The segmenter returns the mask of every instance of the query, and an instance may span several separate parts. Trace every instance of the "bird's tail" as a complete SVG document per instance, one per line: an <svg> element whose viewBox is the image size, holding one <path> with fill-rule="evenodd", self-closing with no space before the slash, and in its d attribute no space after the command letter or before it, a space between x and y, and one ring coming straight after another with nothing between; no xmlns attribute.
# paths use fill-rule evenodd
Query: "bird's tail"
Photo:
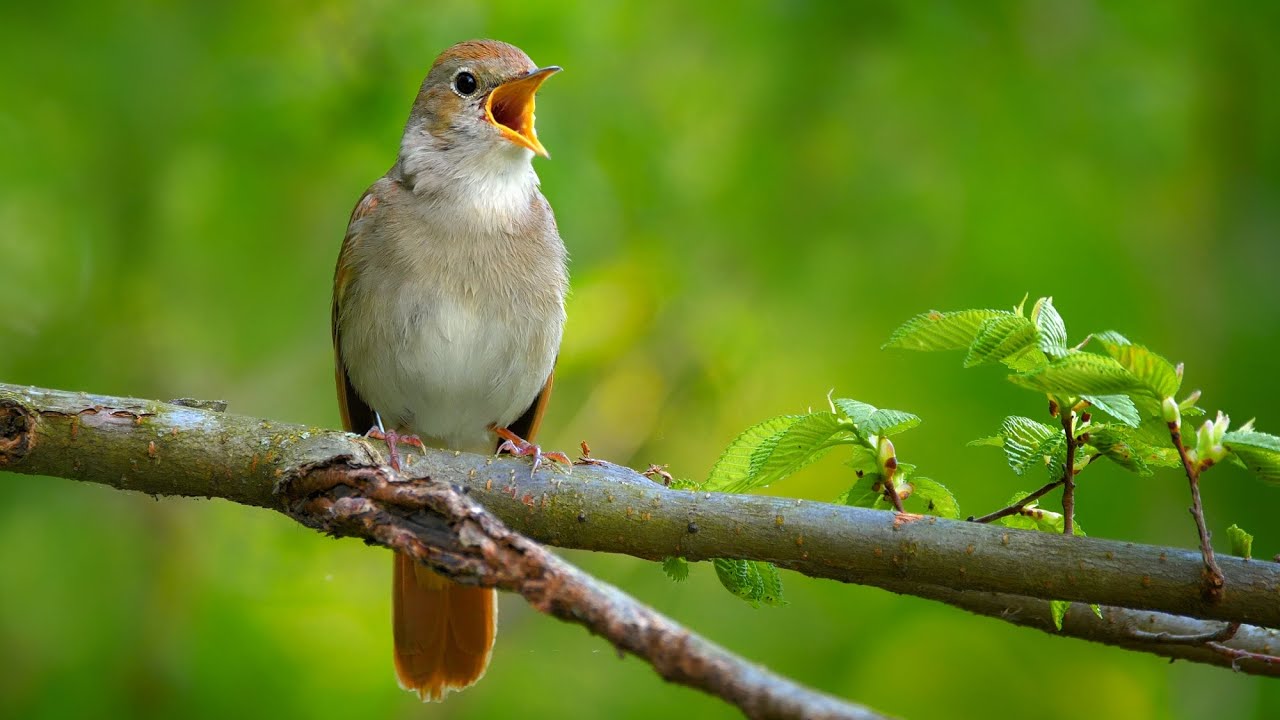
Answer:
<svg viewBox="0 0 1280 720"><path fill-rule="evenodd" d="M463 689L477 682L484 674L489 662L495 638L497 609L495 590L459 584L446 579L417 563L409 556L397 552L394 557L393 592L394 654L396 671L402 688L416 692L423 701L441 701L449 691Z"/></svg>

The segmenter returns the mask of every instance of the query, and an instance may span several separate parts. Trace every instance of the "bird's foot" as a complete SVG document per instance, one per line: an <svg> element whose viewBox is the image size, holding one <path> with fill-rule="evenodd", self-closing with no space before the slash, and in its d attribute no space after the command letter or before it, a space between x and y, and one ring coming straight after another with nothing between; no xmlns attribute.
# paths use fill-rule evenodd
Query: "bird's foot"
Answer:
<svg viewBox="0 0 1280 720"><path fill-rule="evenodd" d="M391 467L398 472L401 470L400 456L396 445L400 443L425 450L425 446L422 440L415 435L402 435L393 430L384 430L375 425L366 433L366 437L377 440L381 440L385 442L388 448L388 460Z"/></svg>
<svg viewBox="0 0 1280 720"><path fill-rule="evenodd" d="M531 456L533 460L531 475L536 472L544 458L559 463L571 472L572 462L563 452L543 452L540 446L523 439L506 428L494 428L495 433L504 441L498 446L497 454L507 453L516 456Z"/></svg>

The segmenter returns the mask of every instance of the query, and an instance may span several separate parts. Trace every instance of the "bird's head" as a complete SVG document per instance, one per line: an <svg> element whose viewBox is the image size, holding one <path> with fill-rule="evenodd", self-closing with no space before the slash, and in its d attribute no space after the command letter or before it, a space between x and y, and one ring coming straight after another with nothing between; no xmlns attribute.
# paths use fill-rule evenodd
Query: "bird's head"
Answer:
<svg viewBox="0 0 1280 720"><path fill-rule="evenodd" d="M561 68L554 66L538 68L523 51L509 44L491 40L476 40L459 43L447 49L437 58L422 85L407 123L401 150L401 160L412 175L426 172L449 175L471 175L478 170L488 173L527 167L533 153L545 157L549 154L538 139L534 125L535 94L543 82Z"/></svg>

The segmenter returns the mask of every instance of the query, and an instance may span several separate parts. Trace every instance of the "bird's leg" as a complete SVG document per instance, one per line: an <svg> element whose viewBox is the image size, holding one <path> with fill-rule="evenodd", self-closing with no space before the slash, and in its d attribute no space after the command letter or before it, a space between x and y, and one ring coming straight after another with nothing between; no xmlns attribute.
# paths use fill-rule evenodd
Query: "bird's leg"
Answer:
<svg viewBox="0 0 1280 720"><path fill-rule="evenodd" d="M379 415L375 413L376 424L366 433L366 437L377 440L381 440L385 442L388 448L388 461L392 468L398 472L401 470L400 458L397 448L398 442L425 450L425 446L421 439L414 435L402 435L393 430L386 430Z"/></svg>
<svg viewBox="0 0 1280 720"><path fill-rule="evenodd" d="M498 454L506 453L517 456L532 456L533 460L532 473L536 472L543 458L563 464L567 468L572 468L572 461L563 452L550 452L544 453L539 446L521 438L507 428L495 426L494 431L503 441L496 450Z"/></svg>

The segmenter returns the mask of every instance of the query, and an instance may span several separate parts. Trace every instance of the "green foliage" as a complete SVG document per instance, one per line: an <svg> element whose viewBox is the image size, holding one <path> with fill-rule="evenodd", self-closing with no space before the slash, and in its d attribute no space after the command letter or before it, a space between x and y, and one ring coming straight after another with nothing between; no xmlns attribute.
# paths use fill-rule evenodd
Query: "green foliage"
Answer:
<svg viewBox="0 0 1280 720"><path fill-rule="evenodd" d="M909 482L915 489L908 502L923 503L922 513L952 519L961 519L960 511L958 503L950 490L940 483L925 477L912 477Z"/></svg>
<svg viewBox="0 0 1280 720"><path fill-rule="evenodd" d="M662 563L663 572L671 579L676 582L683 582L688 578L689 572L689 564L684 558L672 556L664 559Z"/></svg>
<svg viewBox="0 0 1280 720"><path fill-rule="evenodd" d="M1140 383L1117 361L1108 357L1091 353L1077 351L1066 355L1037 370L1011 376L1011 381L1023 387L1056 396L1100 395L1131 392L1140 389Z"/></svg>
<svg viewBox="0 0 1280 720"><path fill-rule="evenodd" d="M1049 357L1058 358L1062 357L1069 352L1067 345L1067 335L1064 321L1053 305L1052 298L1046 297L1038 300L1032 312L1032 316L1038 335L1039 349Z"/></svg>
<svg viewBox="0 0 1280 720"><path fill-rule="evenodd" d="M1222 444L1260 478L1270 482L1280 482L1280 437L1255 431L1237 431L1224 433Z"/></svg>
<svg viewBox="0 0 1280 720"><path fill-rule="evenodd" d="M709 491L739 493L761 488L796 471L819 458L836 445L849 441L853 434L852 427L843 423L833 412L818 412L805 415L789 415L776 417L752 427L735 439L714 466L702 489Z"/></svg>
<svg viewBox="0 0 1280 720"><path fill-rule="evenodd" d="M913 464L899 463L888 439L920 424L920 418L908 412L881 408L849 398L831 399L831 410L774 417L751 427L733 440L713 467L706 481L696 487L699 491L748 492L763 488L795 473L840 445L851 449L848 463L859 479L839 497L843 503L867 507L889 507L884 495L884 478L889 477L898 491L911 494L906 500L914 510L944 517L959 518L959 507L953 495L942 484L927 478L918 478L906 485L914 470ZM717 558L714 562L719 579L733 594L755 604L777 605L783 603L781 581L776 568L769 563ZM684 560L669 558L663 564L664 571L675 580L686 578L688 569Z"/></svg>
<svg viewBox="0 0 1280 720"><path fill-rule="evenodd" d="M833 406L851 423L864 440L869 435L890 436L898 434L916 426L921 422L920 418L910 413L896 410L880 409L866 403L844 398L832 400Z"/></svg>
<svg viewBox="0 0 1280 720"><path fill-rule="evenodd" d="M1176 395L1181 385L1181 374L1168 360L1140 345L1131 343L1126 337L1112 331L1107 331L1094 336L1095 341L1099 343L1112 358L1116 360L1141 382L1144 390L1157 398L1171 397Z"/></svg>
<svg viewBox="0 0 1280 720"><path fill-rule="evenodd" d="M1251 558L1251 553L1253 538L1251 534L1245 531L1235 524L1233 524L1227 528L1227 534L1231 544L1232 554L1247 560Z"/></svg>
<svg viewBox="0 0 1280 720"><path fill-rule="evenodd" d="M1032 466L1047 464L1041 450L1048 443L1050 447L1055 442L1054 438L1063 439L1061 430L1025 417L1012 416L1005 419L1000 432L994 436L971 442L970 445L989 445L1003 447L1009 464L1016 474L1022 475Z"/></svg>
<svg viewBox="0 0 1280 720"><path fill-rule="evenodd" d="M717 576L726 589L754 606L764 605L779 606L786 604L782 597L781 580L777 568L770 563L757 561L724 559L714 559L713 563Z"/></svg>
<svg viewBox="0 0 1280 720"><path fill-rule="evenodd" d="M987 310L967 310L955 312L942 312L932 311L918 315L899 327L882 347L926 351L964 349L973 342L983 324L993 318L1010 315L1009 311Z"/></svg>
<svg viewBox="0 0 1280 720"><path fill-rule="evenodd" d="M1085 394L1080 398L1090 403L1094 407L1130 427L1138 427L1141 423L1142 418L1136 405L1128 396L1123 394L1097 395Z"/></svg>
<svg viewBox="0 0 1280 720"><path fill-rule="evenodd" d="M1014 314L1007 314L988 319L983 323L971 345L964 361L964 367L971 367L990 362L1005 362L1016 369L1031 369L1022 367L1023 359L1029 355L1033 356L1039 352L1037 346L1038 330L1028 318ZM1036 363L1034 359L1029 361L1033 367ZM1037 364L1044 364L1042 356Z"/></svg>
<svg viewBox="0 0 1280 720"><path fill-rule="evenodd" d="M1050 608L1053 622L1057 630L1061 631L1063 626L1063 621L1071 603L1068 601L1055 600L1050 602Z"/></svg>

